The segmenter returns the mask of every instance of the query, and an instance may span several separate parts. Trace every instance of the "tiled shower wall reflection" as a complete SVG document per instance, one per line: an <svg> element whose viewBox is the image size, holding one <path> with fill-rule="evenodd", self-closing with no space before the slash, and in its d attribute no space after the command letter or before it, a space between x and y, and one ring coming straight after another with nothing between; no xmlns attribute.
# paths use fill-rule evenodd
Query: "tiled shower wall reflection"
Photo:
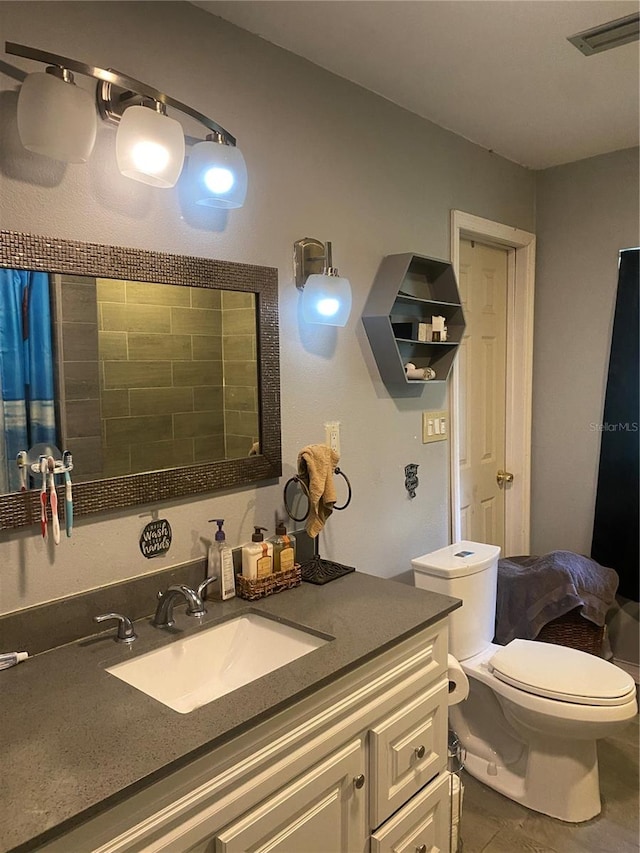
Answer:
<svg viewBox="0 0 640 853"><path fill-rule="evenodd" d="M60 425L60 449L72 451L74 466L74 479L98 479L103 477L103 457L100 400L97 311L95 278L63 275L53 277L53 296L54 336L57 370L57 418Z"/></svg>
<svg viewBox="0 0 640 853"><path fill-rule="evenodd" d="M102 471L92 475L107 477L247 455L258 436L255 309L253 294L229 293L203 288L161 285L124 281L62 277L62 320L63 386L66 396L61 420L79 477L94 471L96 459L101 456ZM79 384L71 378L79 374L85 379ZM83 459L85 450L95 458Z"/></svg>
<svg viewBox="0 0 640 853"><path fill-rule="evenodd" d="M256 315L254 293L222 291L222 315L225 434L227 459L248 456L259 437L258 410Z"/></svg>

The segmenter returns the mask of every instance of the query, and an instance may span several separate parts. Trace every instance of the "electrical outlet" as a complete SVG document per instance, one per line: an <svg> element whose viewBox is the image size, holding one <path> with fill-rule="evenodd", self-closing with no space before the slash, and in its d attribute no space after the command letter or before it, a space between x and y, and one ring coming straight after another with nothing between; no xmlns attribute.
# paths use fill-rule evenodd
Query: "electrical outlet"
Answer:
<svg viewBox="0 0 640 853"><path fill-rule="evenodd" d="M426 411L422 413L422 443L428 443L446 440L448 436L448 413L445 411Z"/></svg>
<svg viewBox="0 0 640 853"><path fill-rule="evenodd" d="M335 421L325 423L325 444L333 450L340 456L340 422Z"/></svg>

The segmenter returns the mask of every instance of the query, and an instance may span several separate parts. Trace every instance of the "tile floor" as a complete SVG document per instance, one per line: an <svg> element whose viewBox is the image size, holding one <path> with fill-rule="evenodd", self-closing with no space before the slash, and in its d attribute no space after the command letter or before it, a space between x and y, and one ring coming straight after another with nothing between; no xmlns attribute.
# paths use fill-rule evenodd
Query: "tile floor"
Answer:
<svg viewBox="0 0 640 853"><path fill-rule="evenodd" d="M637 717L619 736L598 742L602 812L595 819L579 824L564 823L534 812L506 798L464 773L465 792L461 826L462 853L636 853L640 850L639 831L639 726Z"/></svg>

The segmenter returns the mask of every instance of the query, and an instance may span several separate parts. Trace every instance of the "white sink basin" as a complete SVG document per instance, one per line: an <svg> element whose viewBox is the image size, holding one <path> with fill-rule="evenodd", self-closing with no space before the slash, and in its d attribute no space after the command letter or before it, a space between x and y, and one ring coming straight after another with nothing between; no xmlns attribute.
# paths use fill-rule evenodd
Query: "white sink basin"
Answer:
<svg viewBox="0 0 640 853"><path fill-rule="evenodd" d="M220 624L123 663L109 667L106 671L178 712L185 714L299 658L324 645L328 640L306 631L250 612Z"/></svg>

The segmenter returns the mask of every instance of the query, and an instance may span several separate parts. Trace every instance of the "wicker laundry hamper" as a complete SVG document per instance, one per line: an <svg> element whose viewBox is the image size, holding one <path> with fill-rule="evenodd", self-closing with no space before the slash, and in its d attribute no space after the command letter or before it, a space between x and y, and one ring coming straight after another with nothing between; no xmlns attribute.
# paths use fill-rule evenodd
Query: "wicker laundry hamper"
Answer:
<svg viewBox="0 0 640 853"><path fill-rule="evenodd" d="M600 655L602 648L605 632L605 626L600 627L581 615L581 608L577 607L562 616L551 621L544 626L535 639L539 641L565 646L587 652L596 655Z"/></svg>

